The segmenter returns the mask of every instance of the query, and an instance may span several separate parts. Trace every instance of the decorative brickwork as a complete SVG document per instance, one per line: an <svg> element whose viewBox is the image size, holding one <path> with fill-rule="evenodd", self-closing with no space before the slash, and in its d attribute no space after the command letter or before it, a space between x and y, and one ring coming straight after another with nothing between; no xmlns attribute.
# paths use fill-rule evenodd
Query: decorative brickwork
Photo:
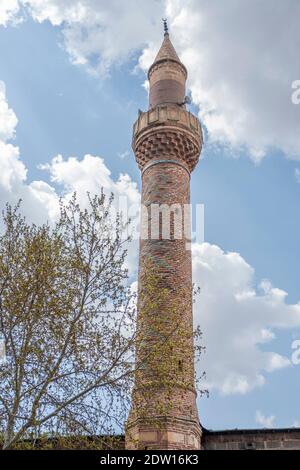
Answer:
<svg viewBox="0 0 300 470"><path fill-rule="evenodd" d="M138 330L143 338L137 345L137 362L143 362L155 344L158 335L153 326L153 321L158 320L161 327L159 334L167 334L172 331L172 344L169 354L165 353L154 361L145 360L145 364L136 374L131 410L127 424L126 437L126 448L131 449L200 449L201 431L196 404L196 394L194 380L193 323L192 310L192 273L190 245L190 227L188 218L182 221L182 236L176 239L174 219L178 210L184 212L184 207L190 203L190 174L198 161L202 145L202 132L198 119L186 110L183 103L185 92L186 69L180 61L166 34L162 47L149 71L150 89L150 110L140 114L133 128L133 147L138 165L142 173L142 204L148 211L142 221L142 232L147 234L140 240L138 320ZM173 212L170 218L170 234L166 238L160 230L159 220L155 221L152 209L155 205L171 207ZM153 296L148 289L149 263L153 267L158 280L157 289L158 305L155 312L144 314L153 301ZM166 385L165 377L174 378L171 387ZM152 235L158 227L158 236ZM163 291L164 297L159 297Z"/></svg>
<svg viewBox="0 0 300 470"><path fill-rule="evenodd" d="M139 167L142 170L145 164L155 159L168 158L173 158L185 163L190 172L193 170L199 159L202 143L202 133L200 124L197 118L185 110L173 105L165 105L163 106L158 106L154 109L141 114L134 125L133 138L133 147Z"/></svg>

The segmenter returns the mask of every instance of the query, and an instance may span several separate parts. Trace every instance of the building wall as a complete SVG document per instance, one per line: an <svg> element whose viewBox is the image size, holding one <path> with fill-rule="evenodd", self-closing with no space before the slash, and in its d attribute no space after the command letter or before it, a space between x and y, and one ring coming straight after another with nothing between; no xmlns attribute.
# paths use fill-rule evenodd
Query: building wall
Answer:
<svg viewBox="0 0 300 470"><path fill-rule="evenodd" d="M251 430L216 431L210 431L204 430L202 437L202 448L205 450L300 450L300 429L273 429Z"/></svg>

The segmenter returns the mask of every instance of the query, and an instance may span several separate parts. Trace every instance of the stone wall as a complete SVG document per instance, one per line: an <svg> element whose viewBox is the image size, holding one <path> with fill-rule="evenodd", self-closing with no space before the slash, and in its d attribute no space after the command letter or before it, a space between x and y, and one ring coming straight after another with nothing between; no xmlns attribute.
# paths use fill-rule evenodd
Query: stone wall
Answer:
<svg viewBox="0 0 300 470"><path fill-rule="evenodd" d="M271 429L249 430L208 431L203 429L202 442L202 448L205 450L300 450L300 428L290 428L288 429Z"/></svg>

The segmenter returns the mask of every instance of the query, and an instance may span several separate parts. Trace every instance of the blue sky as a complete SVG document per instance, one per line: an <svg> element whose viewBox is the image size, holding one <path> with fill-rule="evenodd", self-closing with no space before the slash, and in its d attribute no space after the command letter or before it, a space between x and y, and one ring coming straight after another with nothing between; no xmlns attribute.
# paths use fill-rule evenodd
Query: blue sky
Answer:
<svg viewBox="0 0 300 470"><path fill-rule="evenodd" d="M293 1L287 1L283 10L277 12L283 28L275 55L272 43L277 24L275 14L267 24L252 22L246 39L241 30L236 29L232 38L226 27L220 28L221 4L212 12L206 1L199 2L194 20L178 1L173 8L169 2L153 2L159 13L135 31L136 37L126 37L122 45L121 33L132 27L127 17L117 19L120 37L110 34L109 11L104 16L106 36L97 36L98 32L91 20L80 19L90 41L88 48L82 43L75 25L64 18L69 3L46 0L45 11L33 1L31 15L27 12L23 22L15 25L3 15L0 27L0 79L6 86L5 100L18 118L15 140L5 137L3 141L19 147L18 159L28 170L27 179L16 176L10 188L0 185L1 204L28 189L32 181L44 181L57 194L65 194L77 187L88 190L99 181L89 183L88 175L83 181L73 182L50 161L59 153L67 163L70 156L76 157L79 167L86 154L103 158L102 171L109 169L111 185L118 180L120 173L128 173L135 196L140 188L140 175L131 148L132 125L137 116L137 109L147 109L147 94L143 86L146 68L162 39L161 12L166 7L170 18L172 38L191 74L189 85L193 98L191 110L202 118L205 130L205 143L201 160L192 177L192 204L205 204L205 247L195 251L195 281L204 287L203 297L196 306L196 318L207 332L207 358L203 362L211 387L210 398L199 399L200 416L204 426L213 429L256 427L267 425L286 427L300 422L298 398L300 393L300 367L291 363L291 341L300 338L299 287L300 231L299 208L300 187L294 172L300 165L299 119L300 108L290 102L291 82L300 78L300 66L291 61L300 38L295 29L287 26L294 16ZM233 60L228 52L220 53L216 38L208 48L210 38L201 21L204 16L217 29L225 45L235 44L237 36L241 42L234 53L239 64L232 64L233 72L219 75L216 63L222 68L225 60ZM253 333L241 349L241 360L237 362L238 349L222 348L223 338L234 343L239 336L239 330L242 338ZM251 301L243 301L240 311L236 293L252 291ZM257 48L254 57L252 46L260 36L260 28L264 27L263 50ZM233 18L242 13L233 1L228 6ZM104 58L103 45L117 43L108 56ZM26 196L27 212L36 210L30 198ZM214 274L206 278L205 263L210 263ZM57 18L46 7L52 4L58 5ZM287 54L278 59L286 41L289 46ZM268 341L257 339L261 331L267 332ZM226 292L219 293L219 282L224 282ZM252 68L239 63L242 59L252 63ZM213 306L206 292L215 294ZM248 103L247 112L235 120L242 108L244 112ZM47 171L38 168L42 164L50 165ZM143 21L144 12L138 12L139 21ZM184 27L185 21L190 21L190 30ZM44 200L39 198L39 214ZM194 48L189 49L189 34ZM45 217L50 206L45 202ZM263 279L271 283L259 285ZM207 48L201 57L201 47ZM286 297L276 289L287 292ZM227 98L231 106L223 104ZM187 3L192 10L193 1ZM235 385L242 381L246 386ZM247 7L252 2L243 1ZM281 115L277 122L276 112Z"/></svg>

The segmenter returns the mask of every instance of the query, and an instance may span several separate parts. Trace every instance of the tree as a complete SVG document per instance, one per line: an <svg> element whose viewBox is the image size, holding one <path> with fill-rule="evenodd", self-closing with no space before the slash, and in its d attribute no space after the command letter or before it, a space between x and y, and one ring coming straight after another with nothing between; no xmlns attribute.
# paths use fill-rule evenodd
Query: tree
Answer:
<svg viewBox="0 0 300 470"><path fill-rule="evenodd" d="M108 198L103 194L89 199L89 209L81 210L74 195L69 204L60 206L60 218L55 227L30 225L20 214L20 205L14 208L7 206L3 215L4 231L0 239L0 331L5 341L6 361L0 367L0 432L3 436L3 449L11 448L21 439L39 437L44 431L51 435L108 434L123 424L128 406L134 360L134 343L136 310L133 295L128 286L128 274L124 266L126 253L125 244L128 240L121 237L123 227L120 215L113 221L110 215L113 197Z"/></svg>
<svg viewBox="0 0 300 470"><path fill-rule="evenodd" d="M186 328L181 320L180 309L172 303L172 291L161 286L150 259L147 280L143 282L147 303L140 292L139 322L136 329L136 296L130 287L128 274L125 264L127 238L122 236L126 227L119 213L112 218L113 195L108 198L102 192L100 196L88 197L89 207L81 210L75 194L68 204L61 203L59 220L54 227L32 225L21 215L20 204L13 208L8 205L3 213L4 229L0 238L0 332L5 346L6 360L0 364L0 441L3 440L3 449L15 448L27 439L32 443L45 437L63 437L67 446L68 439L115 434L117 429L123 430L129 406L134 379L144 375L142 403L150 397L153 381L159 381L168 392L179 382L184 386L178 364L186 341L199 337L199 330L195 333ZM169 305L169 319L155 314L166 301ZM142 325L150 315L152 319L151 329L158 333L154 335ZM164 400L156 406L167 413L169 404ZM135 360L136 340L143 353ZM146 377L144 371L148 362L147 370L153 370L153 377ZM114 445L112 441L103 439L103 445ZM160 359L167 356L170 366ZM181 340L174 334L179 328ZM199 353L202 349L197 344L194 349Z"/></svg>

